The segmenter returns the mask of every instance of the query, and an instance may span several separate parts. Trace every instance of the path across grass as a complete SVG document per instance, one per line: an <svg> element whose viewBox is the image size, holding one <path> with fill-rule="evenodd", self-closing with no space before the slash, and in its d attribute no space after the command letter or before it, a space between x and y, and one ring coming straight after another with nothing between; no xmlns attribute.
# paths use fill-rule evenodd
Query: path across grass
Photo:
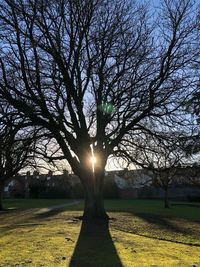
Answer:
<svg viewBox="0 0 200 267"><path fill-rule="evenodd" d="M174 206L168 210L164 210L162 201L130 200L110 200L106 201L106 207L111 218L109 225L92 225L82 224L77 218L82 212L83 202L76 205L70 205L70 200L16 200L18 201L11 200L4 203L7 207L14 208L21 208L0 215L0 267L25 266L37 267L42 266L52 267L56 266L75 267L116 267L120 266L129 267L160 267L171 266L175 267L200 266L200 229L199 224L200 220L199 207L183 206L182 205ZM43 208L55 206L49 210ZM27 212L29 207L31 208L31 212ZM59 208L57 205L63 205Z"/></svg>

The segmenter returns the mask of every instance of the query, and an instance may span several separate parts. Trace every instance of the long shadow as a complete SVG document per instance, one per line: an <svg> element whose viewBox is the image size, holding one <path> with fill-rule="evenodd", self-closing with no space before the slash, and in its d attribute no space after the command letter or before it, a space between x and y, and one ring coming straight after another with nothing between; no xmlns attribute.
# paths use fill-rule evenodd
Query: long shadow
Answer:
<svg viewBox="0 0 200 267"><path fill-rule="evenodd" d="M38 209L38 214L36 210L32 213L28 210L19 210L23 213L20 214L19 212L19 218L18 218L16 213L13 212L15 216L16 220L15 219L10 223L2 227L0 224L0 228L1 234L5 234L12 230L17 229L22 227L24 228L41 225L45 223L41 221L50 219L63 211L63 209L57 208L41 208L43 209ZM28 217L23 218L24 215ZM40 221L35 221L35 220L39 220ZM12 214L11 212L8 213Z"/></svg>
<svg viewBox="0 0 200 267"><path fill-rule="evenodd" d="M34 214L33 218L36 219L47 219L56 215L62 212L64 210L60 208L42 208L44 209L40 209L42 210L38 212L39 213Z"/></svg>
<svg viewBox="0 0 200 267"><path fill-rule="evenodd" d="M174 224L167 219L169 218L162 218L164 217L149 214L139 213L134 213L135 216L139 217L144 220L148 223L153 225L157 225L160 229L166 229L172 232L176 233L187 234L191 234L191 233L190 229L183 227L183 225L179 224L180 225Z"/></svg>
<svg viewBox="0 0 200 267"><path fill-rule="evenodd" d="M82 222L81 230L79 236L73 255L70 262L69 267L123 267L117 252L114 245L109 231L109 227L108 223L96 223Z"/></svg>

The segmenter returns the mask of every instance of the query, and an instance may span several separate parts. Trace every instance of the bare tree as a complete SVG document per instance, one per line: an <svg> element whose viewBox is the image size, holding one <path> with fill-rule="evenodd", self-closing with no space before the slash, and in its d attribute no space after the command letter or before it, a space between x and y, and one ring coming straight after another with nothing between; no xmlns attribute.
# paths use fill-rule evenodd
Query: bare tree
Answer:
<svg viewBox="0 0 200 267"><path fill-rule="evenodd" d="M0 121L0 210L4 209L3 208L2 200L5 182L10 179L17 175L19 171L33 164L34 160L33 155L34 155L33 151L35 139L35 132L30 133L30 128L28 129L22 127L26 125L20 121L18 121L16 117L6 115L5 118L5 112L1 112Z"/></svg>
<svg viewBox="0 0 200 267"><path fill-rule="evenodd" d="M130 0L86 0L80 1L66 0L50 1L28 0L5 0L0 2L0 38L1 52L0 89L1 97L5 99L16 109L34 124L44 127L48 132L52 134L62 152L60 159L66 158L74 173L79 176L85 191L85 198L84 219L104 219L109 218L104 210L103 195L104 171L108 157L114 153L119 144L124 144L125 150L128 143L127 134L131 132L139 139L139 132L148 127L148 120L153 119L159 125L165 125L169 128L183 120L182 103L194 89L195 78L193 70L190 66L198 52L194 48L194 34L196 30L195 9L192 0L164 0L157 21L153 20L145 5L140 5Z"/></svg>
<svg viewBox="0 0 200 267"><path fill-rule="evenodd" d="M186 183L191 185L198 186L199 188L200 184L200 167L198 163L195 163L191 166L187 166L186 169L188 172L188 178L187 176L188 180L187 179Z"/></svg>
<svg viewBox="0 0 200 267"><path fill-rule="evenodd" d="M177 182L177 177L179 169L185 157L184 153L179 148L177 142L167 146L162 146L162 144L157 144L158 146L154 153L152 154L151 161L149 166L152 171L153 175L153 177L152 181L154 186L158 187L163 189L165 193L164 198L164 205L165 209L170 207L169 202L169 187Z"/></svg>
<svg viewBox="0 0 200 267"><path fill-rule="evenodd" d="M177 176L179 172L180 166L185 162L187 154L185 150L185 142L187 142L187 138L181 133L177 133L173 132L172 134L160 133L154 129L158 133L152 134L153 130L152 128L150 133L144 133L143 131L142 138L139 139L136 145L134 142L134 136L129 138L129 146L126 151L120 145L116 151L117 155L124 159L124 161L129 167L133 164L138 167L148 170L151 177L152 183L155 187L162 188L165 193L164 202L165 200L165 208L169 208L169 187L173 184L177 182ZM187 161L189 158L187 155Z"/></svg>

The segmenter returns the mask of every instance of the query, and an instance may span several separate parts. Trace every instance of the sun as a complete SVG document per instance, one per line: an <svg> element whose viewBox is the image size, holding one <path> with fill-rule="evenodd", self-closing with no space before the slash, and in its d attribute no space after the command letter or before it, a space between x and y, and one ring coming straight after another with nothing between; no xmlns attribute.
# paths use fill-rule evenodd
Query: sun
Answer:
<svg viewBox="0 0 200 267"><path fill-rule="evenodd" d="M92 170L94 174L95 169L95 165L97 161L96 157L93 155L90 157L90 161L92 165Z"/></svg>
<svg viewBox="0 0 200 267"><path fill-rule="evenodd" d="M90 159L90 160L93 166L94 165L95 165L97 161L95 156L93 154L91 158Z"/></svg>
<svg viewBox="0 0 200 267"><path fill-rule="evenodd" d="M91 154L90 161L92 165L92 170L94 174L95 166L95 165L97 161L96 157L94 155L94 151L93 144L90 145L91 149Z"/></svg>

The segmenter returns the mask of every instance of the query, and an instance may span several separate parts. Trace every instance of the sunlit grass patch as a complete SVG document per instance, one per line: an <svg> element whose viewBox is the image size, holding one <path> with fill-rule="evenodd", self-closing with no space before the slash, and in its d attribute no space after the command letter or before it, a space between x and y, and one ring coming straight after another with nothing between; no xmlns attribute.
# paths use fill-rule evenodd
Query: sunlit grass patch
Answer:
<svg viewBox="0 0 200 267"><path fill-rule="evenodd" d="M200 247L191 246L144 237L136 234L131 234L125 231L117 230L115 226L111 222L110 231L104 236L100 235L98 231L92 232L92 245L91 239L87 240L88 236L84 236L80 237L81 222L74 218L81 214L78 212L61 211L49 218L37 219L33 217L23 218L23 221L19 222L11 227L1 229L0 240L0 267L15 266L45 266L49 267L58 266L73 266L80 267L93 266L97 267L108 266L123 266L128 267L137 266L192 266L200 262L199 253L200 255ZM119 212L116 216L116 222L121 218ZM117 260L119 265L115 265Z"/></svg>
<svg viewBox="0 0 200 267"><path fill-rule="evenodd" d="M184 211L179 210L178 215L182 214L181 218L176 217L168 211L167 216L162 215L161 208L159 202L155 202L151 210L147 207L149 202L144 202L140 203L142 213L138 213L139 201L135 207L135 201L122 202L114 201L106 201L106 206L109 211L109 215L112 219L109 222L109 228L100 225L88 226L82 225L81 221L76 218L82 214L81 207L81 203L75 206L70 206L60 209L40 209L36 208L15 210L0 215L0 267L26 266L35 267L43 266L50 267L58 266L63 267L136 267L140 266L149 267L164 267L170 266L174 267L199 266L200 262L200 239L198 235L200 231L198 222L192 219L191 212L189 218L184 218ZM51 206L55 204L52 199ZM121 211L113 211L117 209Z"/></svg>

